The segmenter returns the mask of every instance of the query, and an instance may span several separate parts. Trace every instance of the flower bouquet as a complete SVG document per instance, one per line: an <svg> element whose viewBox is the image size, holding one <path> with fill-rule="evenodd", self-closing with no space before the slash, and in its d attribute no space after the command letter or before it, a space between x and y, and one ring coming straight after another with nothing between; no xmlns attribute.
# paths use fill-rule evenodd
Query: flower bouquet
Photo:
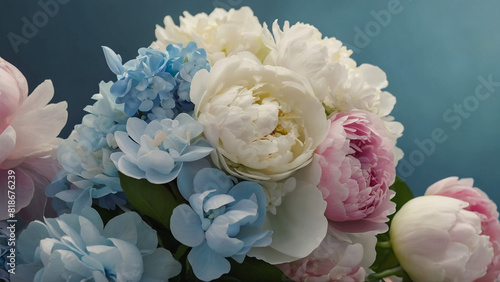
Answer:
<svg viewBox="0 0 500 282"><path fill-rule="evenodd" d="M53 94L51 81L44 82L28 97L26 79L15 67L4 61L0 62L0 160L2 235L0 239L3 265L0 274L5 281L283 281L473 281L495 281L500 275L500 226L496 205L468 179L446 178L428 188L425 196L415 198L403 181L396 177L395 166L404 154L395 144L404 127L390 116L396 98L384 89L388 84L385 73L378 67L367 64L357 65L348 49L337 39L325 37L313 26L301 23L262 25L249 7L236 10L215 9L211 14L184 15L177 26L169 15L156 30L157 41L138 51L138 56L124 63L120 55L108 47L103 47L104 58L117 80L99 83L99 92L92 97L95 102L85 108L86 114L66 140L56 138L67 119L66 103L48 104Z"/></svg>

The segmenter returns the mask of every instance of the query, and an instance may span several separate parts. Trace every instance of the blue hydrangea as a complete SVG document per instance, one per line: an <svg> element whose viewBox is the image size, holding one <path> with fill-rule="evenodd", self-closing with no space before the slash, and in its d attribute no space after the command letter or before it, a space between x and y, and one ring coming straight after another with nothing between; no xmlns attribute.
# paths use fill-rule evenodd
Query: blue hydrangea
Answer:
<svg viewBox="0 0 500 282"><path fill-rule="evenodd" d="M115 131L124 130L128 116L124 114L123 107L115 104L113 97L109 94L111 83L101 82L100 87L100 93L93 96L96 101L93 106L88 106L84 109L89 113L83 117L82 124L77 125L68 138L61 143L57 152L58 161L65 171L54 179L52 184L47 189L46 194L60 199L66 202L73 203L73 211L77 212L84 207L92 205L92 199L99 199L99 205L104 208L114 209L116 204L125 204L126 202L119 180L118 170L111 160L110 155L118 150L114 135Z"/></svg>
<svg viewBox="0 0 500 282"><path fill-rule="evenodd" d="M126 132L118 130L115 134L115 139L122 152L115 152L111 154L111 158L119 170L126 175L138 179L147 179L150 183L160 184L167 183L176 178L185 162L191 162L203 158L214 150L204 139L197 138L203 131L203 126L186 113L180 113L174 120L170 119L156 120L148 123L138 118L131 118L127 121Z"/></svg>
<svg viewBox="0 0 500 282"><path fill-rule="evenodd" d="M166 47L169 56L169 60L167 63L167 71L175 77L177 84L177 91L173 94L176 101L176 108L183 112L190 112L194 110L194 105L191 101L189 96L192 79L197 72L202 69L209 71L210 67L205 49L197 48L196 42L192 41L187 44L185 48L180 44L175 45L171 44Z"/></svg>
<svg viewBox="0 0 500 282"><path fill-rule="evenodd" d="M266 210L266 198L262 186L254 182L246 181L235 184L236 180L218 169L210 168L208 162L203 161L187 164L178 177L177 181L180 192L185 199L189 201L189 205L183 204L175 208L171 217L170 226L173 235L180 243L193 248L188 255L188 260L196 276L200 279L206 281L215 279L230 271L230 262L225 258L230 257L241 264L251 247L265 247L271 243L271 231L263 231L259 227L264 221Z"/></svg>
<svg viewBox="0 0 500 282"><path fill-rule="evenodd" d="M209 70L210 66L206 58L206 50L197 47L195 42L191 42L183 49L182 44L176 45L168 45L166 51L147 48L142 48L138 50L139 55L134 59L127 62L122 66L122 58L108 47L103 47L104 52L109 68L116 74L118 79L111 88L111 93L116 96L116 103L123 104L125 113L130 116L137 116L140 110L141 117L149 121L167 118L174 118L179 112L191 112L194 108L194 104L190 101L189 92L192 78L197 71L201 69Z"/></svg>
<svg viewBox="0 0 500 282"><path fill-rule="evenodd" d="M7 256L11 255L10 250L13 247L11 242L11 246L9 246L9 241L8 241L10 233L7 229L7 224L4 222L0 222L0 281L2 281L9 282L9 278L10 276L8 272L11 267L9 265L10 260Z"/></svg>
<svg viewBox="0 0 500 282"><path fill-rule="evenodd" d="M18 238L17 247L22 264L18 265L14 281L110 281L164 281L179 274L181 270L181 266L167 249L157 248L158 241L156 231L146 224L136 212L127 212L112 219L104 226L99 214L93 208L84 208L80 214L64 214L57 218L46 218L45 223L38 221L31 222Z"/></svg>

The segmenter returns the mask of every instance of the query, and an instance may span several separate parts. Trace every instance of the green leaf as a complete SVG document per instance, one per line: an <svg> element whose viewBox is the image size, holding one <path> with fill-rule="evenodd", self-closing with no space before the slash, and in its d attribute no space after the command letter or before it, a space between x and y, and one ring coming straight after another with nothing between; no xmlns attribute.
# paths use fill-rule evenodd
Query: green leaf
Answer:
<svg viewBox="0 0 500 282"><path fill-rule="evenodd" d="M115 217L119 215L124 212L121 209L117 208L115 210L111 210L105 209L97 205L94 205L92 208L96 210L99 214L100 215L104 225L106 225L108 221Z"/></svg>
<svg viewBox="0 0 500 282"><path fill-rule="evenodd" d="M399 263L394 253L391 248L384 248L377 246L376 249L377 256L375 261L370 268L377 273L399 266ZM389 242L389 237L388 232L386 233L377 235L378 242Z"/></svg>
<svg viewBox="0 0 500 282"><path fill-rule="evenodd" d="M221 277L216 281L238 281L242 282L265 281L284 281L289 280L278 268L258 259L250 257L246 257L243 263L240 264L229 258L231 265L231 269L229 273Z"/></svg>
<svg viewBox="0 0 500 282"><path fill-rule="evenodd" d="M129 202L141 213L155 220L168 229L170 229L170 218L175 207L179 205L177 200L167 187L159 184L153 184L144 179L139 180L124 175L120 173L120 182L123 190Z"/></svg>
<svg viewBox="0 0 500 282"><path fill-rule="evenodd" d="M397 267L399 263L396 256L391 248L384 248L377 246L376 249L377 254L376 259L372 266L370 268L377 273L379 273L392 268ZM394 184L389 188L397 193L391 200L396 204L396 213L400 210L403 205L414 197L412 192L405 182L398 177L397 176ZM386 242L390 241L389 232L385 232L387 233L377 235L378 242ZM394 213L389 218L388 226L390 227Z"/></svg>
<svg viewBox="0 0 500 282"><path fill-rule="evenodd" d="M390 189L396 192L396 195L390 200L395 203L396 203L396 212L400 210L403 205L410 200L414 198L414 196L412 192L406 183L398 177L396 177L394 184L390 186ZM389 217L391 221L394 214L390 216Z"/></svg>

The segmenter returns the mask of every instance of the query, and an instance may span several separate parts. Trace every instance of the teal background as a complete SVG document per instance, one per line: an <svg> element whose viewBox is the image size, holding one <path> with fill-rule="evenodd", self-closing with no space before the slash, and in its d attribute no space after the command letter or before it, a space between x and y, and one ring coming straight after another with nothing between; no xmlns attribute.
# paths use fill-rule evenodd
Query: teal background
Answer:
<svg viewBox="0 0 500 282"><path fill-rule="evenodd" d="M58 11L44 18L41 4L51 1L0 1L0 55L18 67L27 77L31 90L45 79L52 79L56 91L54 101L69 101L69 120L61 136L66 137L74 126L82 120L84 106L93 102L89 98L98 91L98 83L102 80L108 81L115 78L106 65L100 46L109 46L127 60L135 57L138 48L148 46L154 39L155 24L163 25L163 17L170 14L176 21L184 9L193 14L212 11L215 6L231 7L250 6L261 21L270 25L275 19L309 23L317 27L325 36L336 37L355 50L352 57L359 63L369 63L379 66L386 72L389 82L387 90L397 97L397 103L392 115L405 126L404 136L397 142L406 155L398 167L398 172L417 195L421 195L430 184L447 176L474 177L476 186L486 191L496 203L500 203L500 147L500 112L500 1L490 0L476 1L460 0L420 1L415 0L371 1L350 0L276 1L223 0L209 1L137 1L129 0L113 1L91 0L83 1L59 0ZM40 26L15 51L8 34L22 36L23 20L33 22L34 15ZM487 87L480 81L489 79L494 82ZM474 96L479 86L479 96Z"/></svg>

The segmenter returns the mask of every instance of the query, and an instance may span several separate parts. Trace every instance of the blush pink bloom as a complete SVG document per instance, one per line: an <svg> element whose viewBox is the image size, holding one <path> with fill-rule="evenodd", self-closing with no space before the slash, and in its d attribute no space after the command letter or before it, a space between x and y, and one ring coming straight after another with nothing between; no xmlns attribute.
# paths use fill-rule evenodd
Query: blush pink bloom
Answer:
<svg viewBox="0 0 500 282"><path fill-rule="evenodd" d="M26 95L28 90L26 80L17 68L0 58L0 127L0 184L0 199L8 199L8 180L14 180L16 201L15 208L16 213L23 209L20 214L23 220L42 219L46 200L44 189L51 181L53 177L60 169L54 154L61 140L57 136L66 123L67 119L67 103L48 104L53 97L54 91L51 81L47 80L37 87L30 96ZM0 202L0 220L7 219L9 214L6 200ZM14 170L14 177L9 178L8 170Z"/></svg>
<svg viewBox="0 0 500 282"><path fill-rule="evenodd" d="M291 279L295 281L324 282L322 281L365 281L367 270L373 263L376 257L375 247L377 240L375 232L355 233L345 233L336 229L330 225L326 236L318 248L306 257L292 262L276 265L281 270Z"/></svg>
<svg viewBox="0 0 500 282"><path fill-rule="evenodd" d="M4 131L11 122L15 112L28 96L28 87L26 79L18 69L0 57L0 133Z"/></svg>
<svg viewBox="0 0 500 282"><path fill-rule="evenodd" d="M460 179L457 177L449 177L435 183L428 188L425 195L438 195L445 196L461 200L469 203L469 206L464 209L477 213L481 220L481 235L487 235L493 247L494 255L492 262L488 266L486 275L474 281L486 282L497 281L500 277L500 223L498 219L499 215L496 204L480 189L473 187L473 179Z"/></svg>
<svg viewBox="0 0 500 282"><path fill-rule="evenodd" d="M389 221L387 216L395 212L395 204L390 200L395 193L388 188L395 180L395 171L393 151L394 146L386 135L386 130L381 119L374 114L359 110L354 110L349 112L336 114L329 119L331 123L328 135L322 144L315 151L321 156L320 163L322 171L321 180L318 187L322 192L327 204L325 215L339 229L345 232L357 232L376 231L380 233L386 232L388 228L385 222Z"/></svg>

